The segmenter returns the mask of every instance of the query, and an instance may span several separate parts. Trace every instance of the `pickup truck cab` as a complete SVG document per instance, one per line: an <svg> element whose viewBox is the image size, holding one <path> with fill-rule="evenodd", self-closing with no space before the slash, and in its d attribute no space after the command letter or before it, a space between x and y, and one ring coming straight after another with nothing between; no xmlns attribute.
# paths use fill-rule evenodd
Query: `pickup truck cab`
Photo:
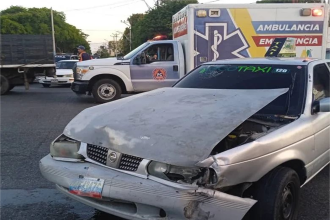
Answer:
<svg viewBox="0 0 330 220"><path fill-rule="evenodd" d="M93 94L96 101L101 103L111 101L119 98L122 93L143 92L162 87L170 87L183 76L185 72L184 63L184 55L181 43L177 41L167 40L146 42L125 56L120 58L112 58L91 60L79 62L74 72L75 80L72 85L72 90L79 94Z"/></svg>
<svg viewBox="0 0 330 220"><path fill-rule="evenodd" d="M173 40L165 41L158 37L141 45L121 59L114 58L86 61L78 63L75 81L72 86L72 90L79 94L92 94L97 102L107 102L119 98L122 93L149 91L158 88L171 86L186 73L207 62L220 60L240 58L256 58L265 57L275 38L294 38L296 51L291 56L304 58L309 57L324 59L326 55L328 28L329 4L189 4L172 17Z"/></svg>

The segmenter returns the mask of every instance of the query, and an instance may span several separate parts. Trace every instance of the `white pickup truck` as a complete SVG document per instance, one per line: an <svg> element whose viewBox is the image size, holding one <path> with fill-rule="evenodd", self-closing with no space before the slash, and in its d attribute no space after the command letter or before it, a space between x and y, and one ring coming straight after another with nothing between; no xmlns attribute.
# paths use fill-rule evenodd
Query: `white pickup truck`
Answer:
<svg viewBox="0 0 330 220"><path fill-rule="evenodd" d="M122 58L115 58L101 59L79 62L74 71L74 79L71 89L78 94L92 94L98 103L108 102L119 98L122 93L143 92L158 88L171 86L188 72L205 62L235 58L264 57L275 38L295 38L296 52L295 57L310 57L322 59L326 58L329 14L329 4L234 4L230 5L222 4L193 4L187 6L173 16L173 40L164 40L150 41L141 45Z"/></svg>

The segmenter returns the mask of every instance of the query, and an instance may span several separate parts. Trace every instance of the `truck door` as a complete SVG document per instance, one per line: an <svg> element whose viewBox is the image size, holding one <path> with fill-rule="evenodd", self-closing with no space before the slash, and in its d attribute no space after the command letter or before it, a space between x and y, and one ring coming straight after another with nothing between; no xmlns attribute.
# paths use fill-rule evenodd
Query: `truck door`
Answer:
<svg viewBox="0 0 330 220"><path fill-rule="evenodd" d="M134 57L131 62L130 69L131 78L134 90L135 91L148 91L159 88L164 87L169 87L173 85L179 78L179 71L178 50L176 46L172 43L153 43L143 51Z"/></svg>

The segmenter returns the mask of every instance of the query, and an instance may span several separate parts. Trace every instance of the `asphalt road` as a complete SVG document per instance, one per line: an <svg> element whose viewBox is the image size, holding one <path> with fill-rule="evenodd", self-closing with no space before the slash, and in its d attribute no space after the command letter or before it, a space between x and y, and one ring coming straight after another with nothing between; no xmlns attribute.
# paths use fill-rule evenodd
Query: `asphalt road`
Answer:
<svg viewBox="0 0 330 220"><path fill-rule="evenodd" d="M20 220L40 220L57 219L70 220L74 219L89 220L119 220L119 218L99 212L89 207L74 201L62 195L54 189L54 185L46 181L41 175L39 171L38 163L40 159L49 153L49 144L61 133L68 122L83 109L96 105L91 97L78 98L69 88L62 87L52 88L42 88L41 85L35 84L31 86L30 91L24 91L23 87L14 88L9 94L0 98L1 102L1 170L0 174L1 182L1 219ZM298 220L329 220L329 165L301 190L300 206Z"/></svg>

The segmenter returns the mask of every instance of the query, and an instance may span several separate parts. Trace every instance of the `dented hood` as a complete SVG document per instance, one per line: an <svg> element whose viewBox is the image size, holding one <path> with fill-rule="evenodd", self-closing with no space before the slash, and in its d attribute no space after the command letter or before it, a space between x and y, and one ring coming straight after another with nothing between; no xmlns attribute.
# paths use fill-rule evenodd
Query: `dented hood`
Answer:
<svg viewBox="0 0 330 220"><path fill-rule="evenodd" d="M288 89L260 90L224 90L202 89L172 88L164 88L129 97L110 103L88 108L76 116L67 126L64 131L64 135L83 142L106 147L119 152L165 163L181 166L192 166L198 162L207 158L216 144L225 137L239 125L279 96L285 93Z"/></svg>

